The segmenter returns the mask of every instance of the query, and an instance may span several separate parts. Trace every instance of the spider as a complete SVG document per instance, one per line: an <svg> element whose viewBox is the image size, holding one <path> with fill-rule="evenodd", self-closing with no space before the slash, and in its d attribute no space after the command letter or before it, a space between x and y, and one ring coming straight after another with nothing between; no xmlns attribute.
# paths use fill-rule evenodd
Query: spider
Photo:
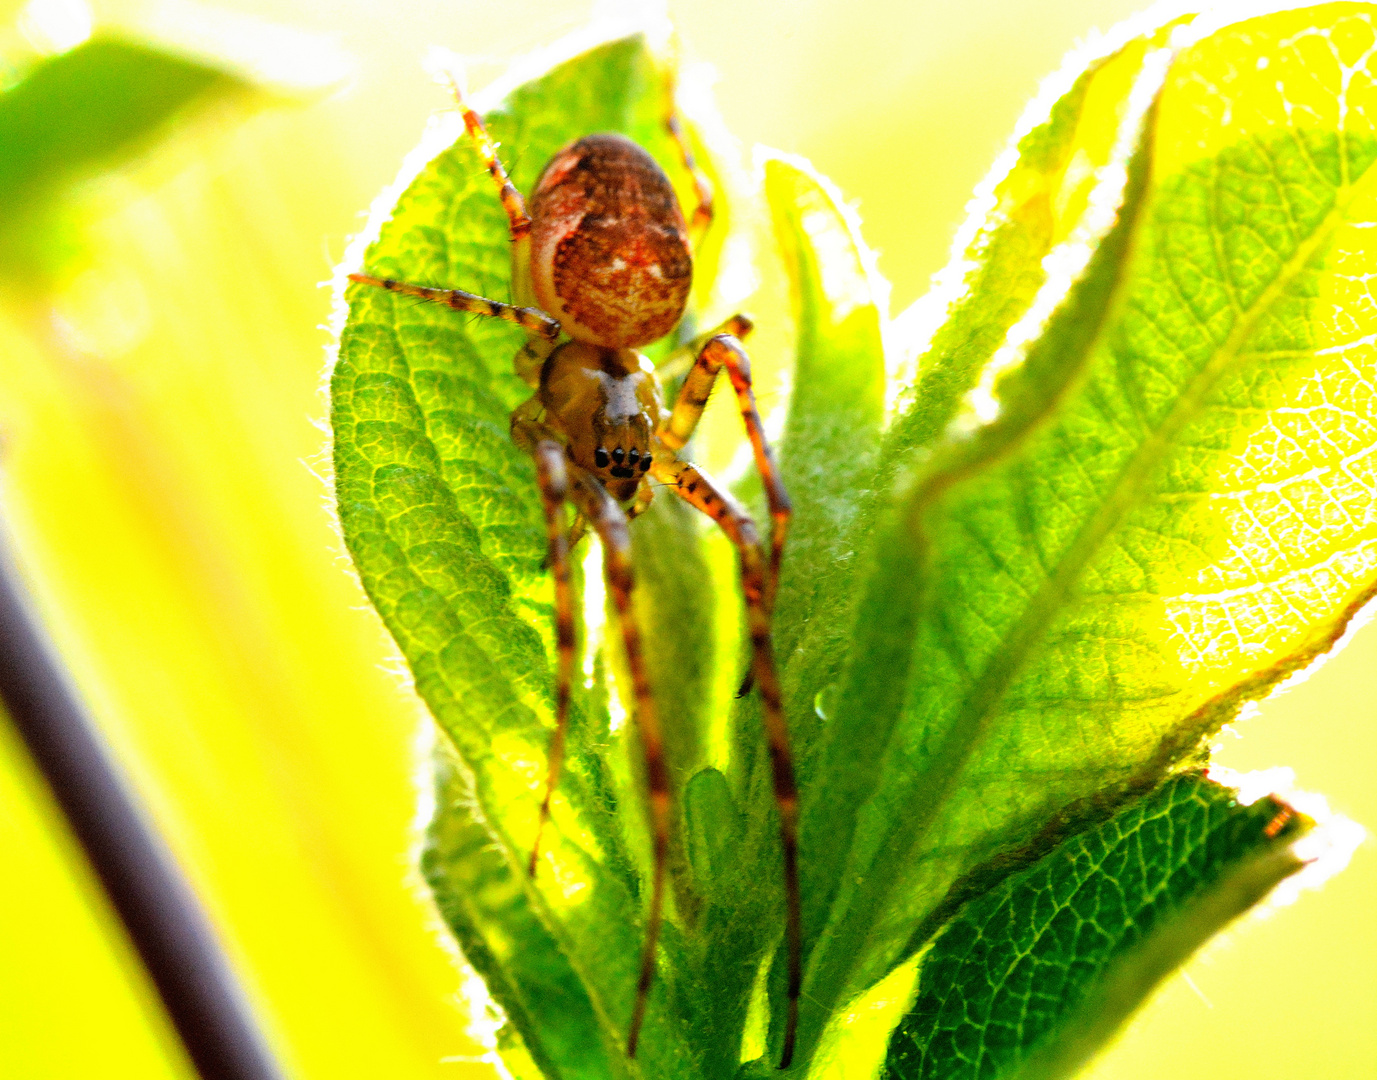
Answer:
<svg viewBox="0 0 1377 1080"><path fill-rule="evenodd" d="M633 716L644 750L653 837L653 886L626 1053L634 1057L653 979L671 824L671 794L661 732L632 607L634 583L628 524L651 504L653 478L717 523L737 549L753 658L746 684L759 688L783 849L789 1005L780 1069L792 1062L801 978L797 831L798 801L771 639L772 606L791 509L755 406L747 355L741 343L753 324L741 314L684 346L679 359L693 362L671 411L665 407L653 364L637 350L674 331L686 308L692 277L693 247L682 210L667 174L644 149L620 134L592 134L567 144L545 165L528 206L511 181L481 120L450 80L468 132L498 191L509 225L513 303L498 302L458 289L435 288L353 273L349 280L520 325L529 337L514 359L517 373L535 393L511 415L511 437L534 459L548 536L548 563L553 576L557 651L556 722L549 746L548 771L527 872L535 876L540 844L563 759L575 655L574 615L569 573L571 540L563 505L569 501L604 544L605 576L616 607L632 689ZM694 433L719 372L727 370L765 488L773 524L768 556L751 517L722 486L677 453ZM700 237L712 220L712 186L694 158L675 109L671 83L666 123L696 190L693 232Z"/></svg>

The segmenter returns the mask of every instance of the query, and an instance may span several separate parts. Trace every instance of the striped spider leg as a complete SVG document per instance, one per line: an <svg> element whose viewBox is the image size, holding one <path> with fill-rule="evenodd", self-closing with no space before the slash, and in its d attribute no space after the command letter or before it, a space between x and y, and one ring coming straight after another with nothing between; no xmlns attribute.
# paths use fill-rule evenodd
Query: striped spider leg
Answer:
<svg viewBox="0 0 1377 1080"><path fill-rule="evenodd" d="M752 328L749 320L738 314L708 337L681 389L673 410L661 425L650 476L672 487L676 494L716 522L737 549L752 657L746 690L752 682L759 689L772 773L773 793L779 813L786 903L787 983L788 1012L779 1068L787 1068L792 1059L801 987L801 914L797 864L798 797L772 642L771 623L776 584L792 508L767 441L754 399L747 354L733 330L743 333ZM770 557L766 558L756 526L744 508L700 468L678 457L677 451L687 442L701 417L716 377L726 367L762 481L773 521Z"/></svg>

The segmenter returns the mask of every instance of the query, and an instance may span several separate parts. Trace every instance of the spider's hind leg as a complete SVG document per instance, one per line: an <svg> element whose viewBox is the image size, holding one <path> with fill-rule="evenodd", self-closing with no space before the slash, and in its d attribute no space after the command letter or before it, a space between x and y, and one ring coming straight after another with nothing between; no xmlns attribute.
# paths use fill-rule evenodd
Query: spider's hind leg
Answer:
<svg viewBox="0 0 1377 1080"><path fill-rule="evenodd" d="M677 69L678 61L676 56L671 62L665 83L666 101L665 127L678 147L683 165L692 178L696 197L696 206L689 222L690 232L696 244L700 241L713 221L714 213L714 189L712 183L696 160L677 105L678 82L674 73Z"/></svg>

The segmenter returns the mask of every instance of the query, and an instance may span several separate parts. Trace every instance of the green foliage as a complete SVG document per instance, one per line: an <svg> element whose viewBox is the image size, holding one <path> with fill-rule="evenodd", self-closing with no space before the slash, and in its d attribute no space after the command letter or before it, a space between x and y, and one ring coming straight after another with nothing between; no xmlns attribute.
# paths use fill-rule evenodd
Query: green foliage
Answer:
<svg viewBox="0 0 1377 1080"><path fill-rule="evenodd" d="M65 184L123 160L164 130L168 122L195 101L244 88L245 84L229 74L138 43L98 37L35 66L20 82L0 94L0 203L6 208L4 224L0 224L0 263L28 275L53 268L52 240L45 234L53 224L44 213Z"/></svg>
<svg viewBox="0 0 1377 1080"><path fill-rule="evenodd" d="M1012 875L969 905L942 931L925 961L917 999L891 1038L885 1076L895 1078L1048 1077L1070 1073L1141 999L1143 992L1228 921L1247 909L1299 866L1288 846L1308 824L1271 798L1241 807L1230 790L1193 773L1175 778L1102 825L1071 838L1031 868Z"/></svg>
<svg viewBox="0 0 1377 1080"><path fill-rule="evenodd" d="M0 198L9 205L37 189L101 167L107 167L193 99L213 89L217 83L233 81L223 73L135 43L111 39L95 39L42 64L0 97L0 144L7 149L0 163Z"/></svg>
<svg viewBox="0 0 1377 1080"><path fill-rule="evenodd" d="M952 1075L968 1044L988 1050L980 1075L1059 1075L1096 1046L1168 967L1297 864L1263 830L1272 814L1194 776L1208 738L1250 701L1330 647L1377 586L1375 312L1369 293L1377 104L1365 57L1377 44L1370 6L1338 3L1204 31L1187 19L1122 38L1083 67L1020 140L948 282L959 286L908 387L886 387L882 307L853 225L826 183L785 159L767 162L763 186L794 295L794 391L779 453L796 509L774 627L801 788L805 977L797 1072L824 1072L845 1010L919 954L917 1002L890 1049L892 1075ZM637 608L664 717L680 821L671 859L671 900L639 1059L624 1057L650 867L637 756L592 580L582 582L588 639L547 857L535 882L525 874L552 720L551 598L532 468L506 437L507 413L530 393L511 373L517 330L355 285L331 386L338 507L350 553L444 735L424 867L448 923L506 1013L505 1049L550 1077L727 1076L761 1070L778 1052L784 993L777 828L755 702L730 703L740 663L726 552L683 507L663 498L636 524ZM522 191L563 141L594 131L622 131L644 144L685 192L688 180L663 130L663 73L639 37L601 45L519 88L486 118ZM505 219L475 152L460 138L412 178L364 259L370 273L506 297L510 288ZM969 1032L948 1022L953 1004L1003 1023L1018 987L983 987L985 966L1008 954L1060 971L1060 992L1037 1003L1037 1024ZM1067 942L1046 894L1104 935ZM705 259L694 291L704 324L728 313L711 308L714 258Z"/></svg>

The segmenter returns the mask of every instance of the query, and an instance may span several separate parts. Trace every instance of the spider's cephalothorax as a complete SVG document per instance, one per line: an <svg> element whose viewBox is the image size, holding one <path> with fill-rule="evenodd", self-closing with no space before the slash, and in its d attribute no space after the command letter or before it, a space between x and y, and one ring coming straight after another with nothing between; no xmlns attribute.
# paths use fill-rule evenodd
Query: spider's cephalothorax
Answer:
<svg viewBox="0 0 1377 1080"><path fill-rule="evenodd" d="M597 477L620 504L633 500L652 463L652 441L663 410L653 367L642 355L631 349L616 349L572 340L556 348L542 365L536 400L543 411L546 424L565 435L568 455L572 461Z"/></svg>
<svg viewBox="0 0 1377 1080"><path fill-rule="evenodd" d="M513 261L513 305L468 293L355 274L352 281L447 304L457 310L517 323L530 337L516 357L516 369L535 391L512 415L512 437L535 461L547 528L555 597L557 647L556 724L551 739L547 779L528 870L536 873L541 837L562 763L575 656L574 622L564 504L570 501L603 542L608 587L618 612L634 703L633 716L644 749L653 838L654 870L638 986L628 1034L628 1053L634 1057L653 976L671 826L671 793L660 726L632 609L633 573L627 522L650 505L653 478L717 522L738 550L752 657L750 677L760 694L779 813L785 882L789 1004L779 1067L791 1063L801 982L800 907L797 870L797 796L772 648L770 618L790 508L755 407L748 360L740 341L752 324L740 314L679 351L690 367L672 410L665 410L654 367L636 350L672 332L684 313L692 280L692 244L678 200L665 172L648 153L620 134L593 134L566 145L546 165L531 196L531 212L508 178L480 119L460 100L466 127L498 189L508 217ZM768 554L745 510L707 474L678 455L697 425L717 376L725 368L732 385L769 501L773 527ZM676 114L665 119L696 187L695 232L711 223L711 186L694 162Z"/></svg>

